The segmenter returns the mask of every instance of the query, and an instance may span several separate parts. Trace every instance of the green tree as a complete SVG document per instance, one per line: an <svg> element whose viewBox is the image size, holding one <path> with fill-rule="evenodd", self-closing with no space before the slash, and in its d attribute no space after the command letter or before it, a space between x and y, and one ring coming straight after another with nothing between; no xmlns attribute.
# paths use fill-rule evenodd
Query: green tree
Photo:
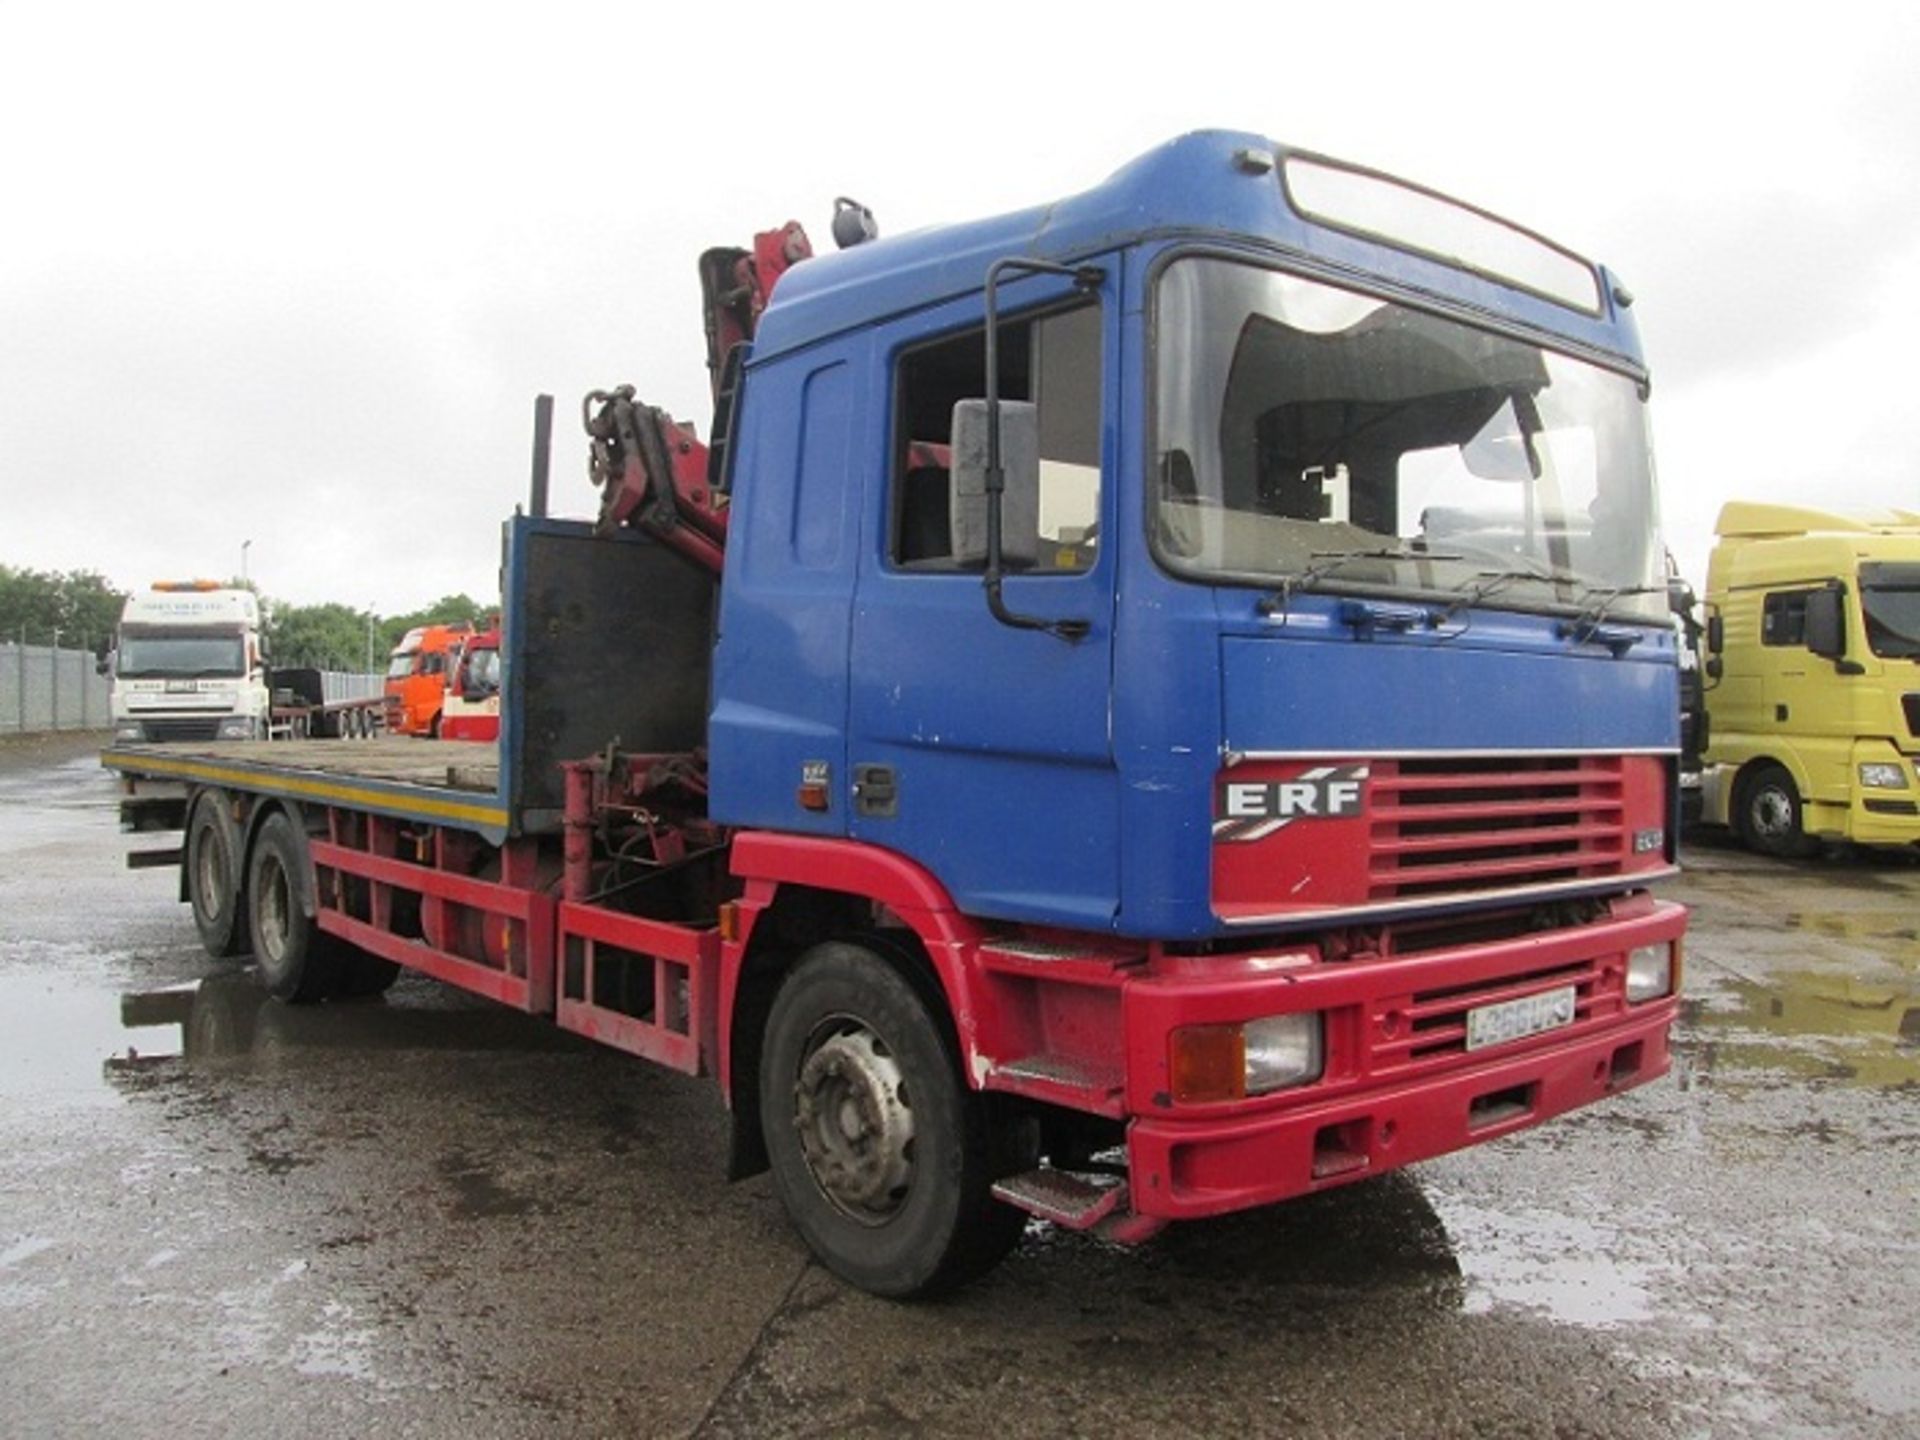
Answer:
<svg viewBox="0 0 1920 1440"><path fill-rule="evenodd" d="M274 665L286 668L306 667L360 671L368 667L369 622L376 624L373 670L384 665L386 650L378 645L377 621L366 612L354 610L345 605L332 602L306 606L275 604L270 609L269 641Z"/></svg>
<svg viewBox="0 0 1920 1440"><path fill-rule="evenodd" d="M388 618L380 622L381 655L383 659L399 642L408 630L427 625L469 623L479 630L499 613L498 601L485 605L464 593L442 597L430 605L409 614Z"/></svg>
<svg viewBox="0 0 1920 1440"><path fill-rule="evenodd" d="M95 643L113 632L127 596L96 572L85 570L64 572L40 571L0 565L0 638L17 639L24 633L29 643L46 644L57 630L63 642L75 647Z"/></svg>

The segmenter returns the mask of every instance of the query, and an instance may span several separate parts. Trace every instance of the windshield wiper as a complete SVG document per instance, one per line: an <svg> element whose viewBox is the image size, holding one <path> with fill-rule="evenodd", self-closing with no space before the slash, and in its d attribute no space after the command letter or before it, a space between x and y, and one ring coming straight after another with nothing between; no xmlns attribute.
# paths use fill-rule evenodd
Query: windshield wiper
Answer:
<svg viewBox="0 0 1920 1440"><path fill-rule="evenodd" d="M1516 567L1482 571L1455 588L1460 594L1446 604L1435 618L1434 625L1444 624L1462 610L1478 604L1523 579L1552 584L1577 583L1575 577L1563 571L1549 568L1520 568Z"/></svg>
<svg viewBox="0 0 1920 1440"><path fill-rule="evenodd" d="M1464 557L1456 554L1398 546L1384 546L1364 550L1310 552L1308 559L1317 562L1298 575L1283 579L1279 589L1262 596L1255 606L1262 616L1287 615L1293 594L1307 592L1348 564L1360 560L1421 561L1462 561Z"/></svg>
<svg viewBox="0 0 1920 1440"><path fill-rule="evenodd" d="M1635 586L1594 587L1588 591L1580 610L1573 618L1560 622L1556 629L1558 634L1576 644L1592 642L1604 645L1618 658L1644 637L1640 631L1605 624L1609 608L1622 597L1665 592L1665 586L1639 585Z"/></svg>

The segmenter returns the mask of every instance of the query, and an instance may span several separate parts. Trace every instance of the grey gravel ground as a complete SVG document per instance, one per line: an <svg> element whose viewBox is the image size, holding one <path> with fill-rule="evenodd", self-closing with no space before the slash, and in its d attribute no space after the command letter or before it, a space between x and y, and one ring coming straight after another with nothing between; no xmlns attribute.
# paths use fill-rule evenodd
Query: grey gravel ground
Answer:
<svg viewBox="0 0 1920 1440"><path fill-rule="evenodd" d="M1847 854L1789 867L1708 843L1694 848L1679 896L1695 906L1678 1066L1670 1079L1521 1137L1267 1213L1177 1230L1128 1252L1036 1226L1009 1264L952 1301L902 1308L852 1292L808 1262L764 1183L721 1180L725 1123L711 1091L410 976L383 1002L295 1011L264 1002L244 971L204 959L169 871L127 872L111 792L84 739L0 744L0 1431L10 1435L329 1434L1018 1435L1909 1436L1920 1432L1920 864Z"/></svg>

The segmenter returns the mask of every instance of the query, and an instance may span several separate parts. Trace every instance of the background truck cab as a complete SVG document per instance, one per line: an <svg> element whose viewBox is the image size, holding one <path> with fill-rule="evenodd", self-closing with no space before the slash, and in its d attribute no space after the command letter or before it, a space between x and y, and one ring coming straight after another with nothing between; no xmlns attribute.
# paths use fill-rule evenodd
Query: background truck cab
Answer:
<svg viewBox="0 0 1920 1440"><path fill-rule="evenodd" d="M1706 820L1731 825L1752 849L1779 856L1805 855L1824 839L1883 846L1920 842L1920 522L1920 513L1904 511L1852 518L1803 508L1733 502L1722 508L1708 573L1708 642L1706 700L1710 721L1704 796Z"/></svg>
<svg viewBox="0 0 1920 1440"><path fill-rule="evenodd" d="M269 695L261 645L261 613L258 598L249 590L224 588L210 580L154 582L148 592L131 594L124 608L112 662L105 662L113 677L109 709L117 742L264 739L268 725Z"/></svg>
<svg viewBox="0 0 1920 1440"><path fill-rule="evenodd" d="M466 646L443 704L439 734L443 739L457 740L496 741L499 735L502 674L500 634L497 626L477 635Z"/></svg>
<svg viewBox="0 0 1920 1440"><path fill-rule="evenodd" d="M409 630L391 654L385 685L387 730L395 734L439 735L442 709L452 675L458 666L464 645L474 635L470 624L430 625Z"/></svg>

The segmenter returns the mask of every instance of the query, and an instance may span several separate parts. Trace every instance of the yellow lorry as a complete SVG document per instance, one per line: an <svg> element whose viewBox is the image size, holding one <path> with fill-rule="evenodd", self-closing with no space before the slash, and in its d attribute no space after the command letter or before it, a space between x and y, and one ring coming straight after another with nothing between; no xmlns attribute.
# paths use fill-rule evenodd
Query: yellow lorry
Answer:
<svg viewBox="0 0 1920 1440"><path fill-rule="evenodd" d="M1897 510L1850 517L1799 507L1732 502L1722 508L1707 578L1706 708L1709 722L1702 790L1705 820L1731 826L1750 849L1785 858L1808 854L1826 840L1893 846L1920 842L1920 512Z"/></svg>

